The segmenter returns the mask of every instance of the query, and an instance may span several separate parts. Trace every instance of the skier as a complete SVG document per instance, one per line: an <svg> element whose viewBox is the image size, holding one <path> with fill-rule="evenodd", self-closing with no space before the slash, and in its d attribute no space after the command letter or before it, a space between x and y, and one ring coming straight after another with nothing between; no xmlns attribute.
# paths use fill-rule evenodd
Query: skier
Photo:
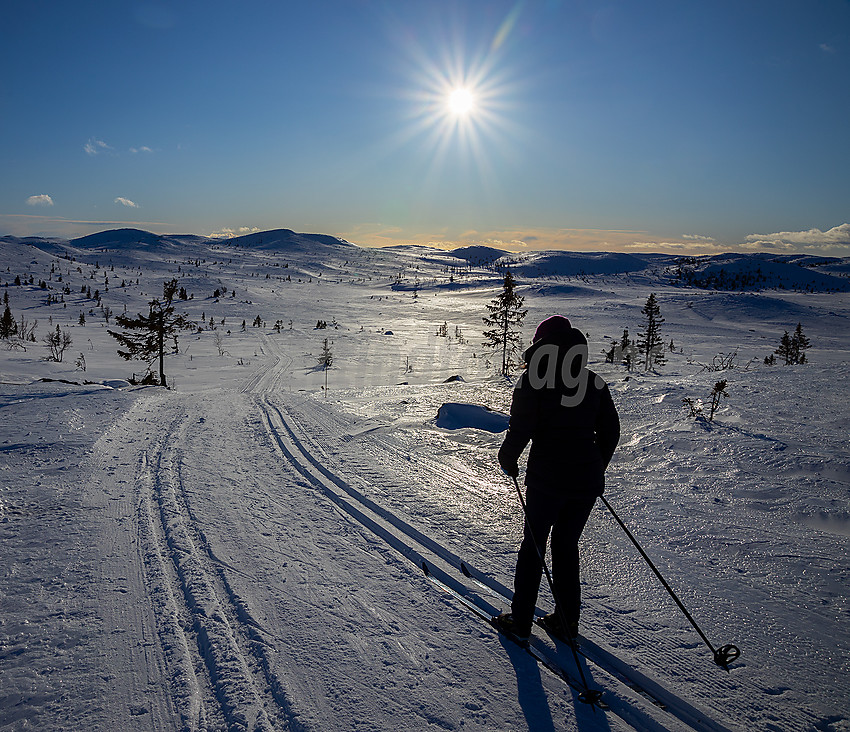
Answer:
<svg viewBox="0 0 850 732"><path fill-rule="evenodd" d="M551 531L552 569L556 609L543 619L544 626L563 640L577 637L580 608L580 581L578 541L596 499L604 491L604 472L612 457L620 436L619 418L608 388L603 380L587 368L587 340L565 317L556 315L544 320L537 329L532 344L524 354L526 369L517 382L513 395L508 431L498 454L499 465L512 479L519 475L518 458L530 441L531 445L526 472L526 518L523 538L518 554L511 611L503 613L494 620L498 626L525 642L530 635L543 568L539 551L545 554L547 540Z"/></svg>

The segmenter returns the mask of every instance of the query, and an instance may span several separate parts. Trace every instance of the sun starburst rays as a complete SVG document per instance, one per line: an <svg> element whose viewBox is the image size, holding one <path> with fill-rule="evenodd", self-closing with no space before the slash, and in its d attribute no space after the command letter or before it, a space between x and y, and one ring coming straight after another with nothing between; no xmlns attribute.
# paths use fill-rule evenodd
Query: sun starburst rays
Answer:
<svg viewBox="0 0 850 732"><path fill-rule="evenodd" d="M411 106L404 136L409 143L417 143L421 154L428 159L428 180L439 178L441 171L462 169L468 173L477 172L480 182L492 181L492 162L495 157L506 152L510 146L508 131L510 126L505 113L507 84L500 80L491 63L481 62L464 72L461 62L445 62L442 67L420 57L414 80L415 91L410 92Z"/></svg>

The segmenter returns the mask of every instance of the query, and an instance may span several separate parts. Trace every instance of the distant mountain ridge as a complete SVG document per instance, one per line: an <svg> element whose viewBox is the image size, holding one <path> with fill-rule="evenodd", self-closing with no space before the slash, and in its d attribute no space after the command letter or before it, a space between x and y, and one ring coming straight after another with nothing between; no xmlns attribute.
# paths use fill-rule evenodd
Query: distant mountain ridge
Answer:
<svg viewBox="0 0 850 732"><path fill-rule="evenodd" d="M67 244L83 249L107 248L111 249L154 248L165 245L170 247L191 240L193 244L201 241L225 243L229 245L263 249L308 247L318 245L337 247L354 247L351 243L337 237L321 234L298 233L288 229L279 229L252 233L246 235L224 239L186 234L156 234L143 230L132 228L122 228L103 231L70 240Z"/></svg>
<svg viewBox="0 0 850 732"><path fill-rule="evenodd" d="M687 256L654 253L598 252L578 252L547 250L513 253L487 246L472 245L448 251L424 246L401 246L382 248L387 256L411 257L450 269L454 260L460 265L492 272L509 270L522 281L539 288L578 286L573 280L594 277L641 277L649 286L655 281L661 284L721 291L789 290L815 292L850 292L850 258L764 252ZM153 255L160 252L173 256L192 248L211 246L285 253L290 259L308 257L303 266L315 267L336 257L348 260L352 251L364 248L338 237L324 234L300 233L284 228L252 233L225 239L189 234L158 234L134 228L109 229L74 239L0 236L0 245L10 254L13 246L30 246L53 255L86 251L93 253L106 250Z"/></svg>

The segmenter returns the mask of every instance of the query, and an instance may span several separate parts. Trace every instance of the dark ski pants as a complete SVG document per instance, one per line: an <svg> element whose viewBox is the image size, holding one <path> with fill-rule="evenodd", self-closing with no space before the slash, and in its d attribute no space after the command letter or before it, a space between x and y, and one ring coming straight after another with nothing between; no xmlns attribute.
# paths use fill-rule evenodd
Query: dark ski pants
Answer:
<svg viewBox="0 0 850 732"><path fill-rule="evenodd" d="M515 591L511 610L519 631L530 630L533 621L536 602L543 571L543 566L534 541L544 554L550 531L552 535L551 546L552 553L551 570L557 603L557 612L563 611L567 623L579 622L581 600L579 554L578 545L579 539L595 502L595 497L568 497L553 495L528 488L526 496L526 519L523 539L518 554L514 587Z"/></svg>

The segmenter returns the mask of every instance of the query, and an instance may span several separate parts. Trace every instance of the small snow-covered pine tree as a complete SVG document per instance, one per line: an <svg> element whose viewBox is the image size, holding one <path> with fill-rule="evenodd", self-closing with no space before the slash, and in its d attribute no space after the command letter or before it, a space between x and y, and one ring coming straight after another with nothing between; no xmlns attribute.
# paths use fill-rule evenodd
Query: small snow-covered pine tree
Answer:
<svg viewBox="0 0 850 732"><path fill-rule="evenodd" d="M775 354L784 359L785 366L793 363L793 348L790 335L786 329L781 339L779 347L775 350Z"/></svg>
<svg viewBox="0 0 850 732"><path fill-rule="evenodd" d="M515 365L513 359L520 347L521 341L519 330L528 311L523 309L524 299L515 292L515 280L507 270L503 283L503 291L486 306L490 314L482 320L491 329L484 332L485 341L482 345L501 351L502 360L501 371L502 375L509 376L512 369Z"/></svg>
<svg viewBox="0 0 850 732"><path fill-rule="evenodd" d="M328 371L333 363L334 357L328 340L326 337L323 342L322 350L318 361L320 366L322 366L325 376L324 394L327 398L328 388Z"/></svg>
<svg viewBox="0 0 850 732"><path fill-rule="evenodd" d="M660 325L664 323L655 294L651 292L642 311L646 319L644 332L638 334L637 344L639 352L644 358L645 370L650 370L654 364L665 364L663 341L660 334Z"/></svg>
<svg viewBox="0 0 850 732"><path fill-rule="evenodd" d="M792 349L795 362L801 364L806 363L806 357L805 352L810 346L810 340L803 335L801 324L799 321L791 338Z"/></svg>
<svg viewBox="0 0 850 732"><path fill-rule="evenodd" d="M318 361L319 365L322 366L325 370L331 367L334 359L331 347L327 338L324 338L322 348Z"/></svg>
<svg viewBox="0 0 850 732"><path fill-rule="evenodd" d="M8 338L17 333L17 325L7 300L2 317L0 317L0 338Z"/></svg>

